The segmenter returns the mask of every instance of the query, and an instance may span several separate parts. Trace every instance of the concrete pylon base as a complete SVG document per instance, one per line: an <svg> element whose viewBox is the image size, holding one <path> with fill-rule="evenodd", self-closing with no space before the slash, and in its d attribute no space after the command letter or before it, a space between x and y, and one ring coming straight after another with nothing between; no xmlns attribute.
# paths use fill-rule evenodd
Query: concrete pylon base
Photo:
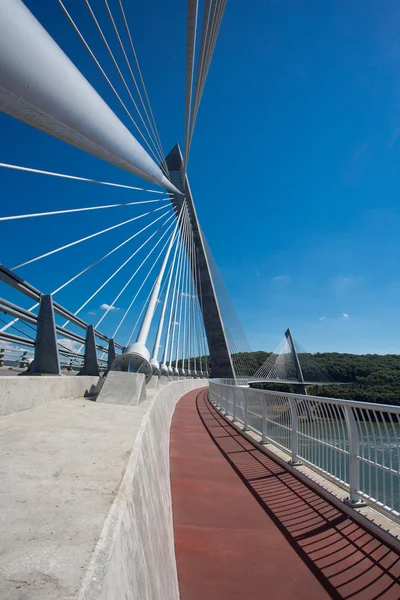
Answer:
<svg viewBox="0 0 400 600"><path fill-rule="evenodd" d="M146 393L145 376L141 373L135 373L115 371L109 371L109 372L98 396L96 402L101 403L129 405L136 405L146 399Z"/></svg>
<svg viewBox="0 0 400 600"><path fill-rule="evenodd" d="M153 375L153 376L146 386L147 389L150 389L155 390L153 389L158 389L159 385L159 377Z"/></svg>

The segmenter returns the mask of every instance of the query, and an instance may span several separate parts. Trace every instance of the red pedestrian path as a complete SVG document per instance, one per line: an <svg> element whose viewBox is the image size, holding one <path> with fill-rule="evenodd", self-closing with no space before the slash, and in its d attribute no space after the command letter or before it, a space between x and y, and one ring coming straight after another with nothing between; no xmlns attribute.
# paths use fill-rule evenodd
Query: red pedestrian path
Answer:
<svg viewBox="0 0 400 600"><path fill-rule="evenodd" d="M361 600L398 600L400 596L400 556L370 534L244 438L218 414L207 398L207 390L196 390L187 394L179 401L172 421L170 456L175 543L181 600L289 599L304 600L344 599Z"/></svg>

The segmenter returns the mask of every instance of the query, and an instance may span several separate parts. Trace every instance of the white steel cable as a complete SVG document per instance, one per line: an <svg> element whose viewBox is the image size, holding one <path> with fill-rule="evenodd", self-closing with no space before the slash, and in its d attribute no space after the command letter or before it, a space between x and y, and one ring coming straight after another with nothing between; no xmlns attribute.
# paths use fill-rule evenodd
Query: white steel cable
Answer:
<svg viewBox="0 0 400 600"><path fill-rule="evenodd" d="M177 340L175 362L175 367L177 370L178 365L180 346L183 345L181 338L181 330L184 335L184 329L182 326L182 321L183 299L184 290L186 286L185 279L186 270L187 252L187 246L186 239L187 241L188 223L188 213L186 208L185 213L185 226L183 235L184 241L184 252L183 269L182 273L180 293L179 302L179 316L178 325ZM182 362L182 368L184 368L183 365L183 359Z"/></svg>
<svg viewBox="0 0 400 600"><path fill-rule="evenodd" d="M182 333L182 368L185 369L185 355L187 359L187 369L188 367L188 359L187 355L188 351L188 301L189 292L188 294L189 286L189 241L190 229L188 225L188 230L186 248L186 252L185 256L186 260L185 269L186 267L185 283L185 287L183 293L183 302L184 306L183 310L184 314L183 319L183 323L184 325Z"/></svg>
<svg viewBox="0 0 400 600"><path fill-rule="evenodd" d="M184 246L182 265L182 270L180 282L180 286L178 296L178 317L176 335L175 365L175 369L179 368L178 367L179 351L181 341L182 319L183 295L184 283L186 264L186 253L185 238L187 227L187 211L185 211L184 219L183 236L183 248Z"/></svg>
<svg viewBox="0 0 400 600"><path fill-rule="evenodd" d="M178 230L180 220L182 216L182 209L176 221L175 228L162 263L150 301L145 314L137 337L136 343L141 345L147 348L147 341L157 304L158 297L169 258Z"/></svg>
<svg viewBox="0 0 400 600"><path fill-rule="evenodd" d="M151 135L143 119L140 111L133 97L120 68L116 59L109 45L102 29L88 0L84 0L91 16L106 48L118 73L129 96L150 139L154 147L154 149L150 146L147 140L138 127L137 128L144 141L145 141L148 147L151 151L155 159L162 161L162 157L157 155L159 154L156 144L155 145Z"/></svg>
<svg viewBox="0 0 400 600"><path fill-rule="evenodd" d="M193 255L192 251L193 241L193 230L191 226L190 230L189 261L189 280L188 303L188 344L189 366L189 370L193 370L191 366L194 358L193 347L193 319L192 321L193 313Z"/></svg>
<svg viewBox="0 0 400 600"><path fill-rule="evenodd" d="M71 213L99 210L112 208L119 207L124 207L143 204L161 202L170 202L170 197L164 197L166 198L158 199L132 202L128 203L122 203L107 205L102 205L91 207L87 207L71 209L67 209L55 211L51 211L39 213L32 213L2 217L0 217L0 221L6 221L22 219L48 216Z"/></svg>
<svg viewBox="0 0 400 600"><path fill-rule="evenodd" d="M154 280L154 282L143 305L138 317L137 318L135 323L128 340L125 345L126 347L129 346L130 341L142 316L144 311L147 307L151 297L156 282ZM166 282L165 279L163 285L161 289L160 296L162 296ZM168 272L168 277L171 270L171 265Z"/></svg>
<svg viewBox="0 0 400 600"><path fill-rule="evenodd" d="M192 346L191 350L193 362L194 364L193 368L195 372L197 371L196 356L196 343L195 320L195 316L194 312L195 306L194 302L195 296L195 289L194 285L195 281L194 277L195 273L195 258L194 251L195 253L194 240L194 233L192 228L191 258L191 296L190 301L191 313L191 321L192 333L191 337L192 341Z"/></svg>
<svg viewBox="0 0 400 600"><path fill-rule="evenodd" d="M205 55L206 39L208 35L208 29L210 14L211 0L205 0L204 8L203 13L203 17L200 43L198 64L196 74L195 91L193 103L193 115L198 101L198 99L200 78L203 71L204 59ZM194 125L191 125L190 130L190 139L192 134Z"/></svg>
<svg viewBox="0 0 400 600"><path fill-rule="evenodd" d="M190 152L191 142L201 98L201 91L203 78L205 67L206 54L208 49L211 25L214 19L216 0L206 0L203 13L203 17L201 37L199 52L199 58L197 67L194 98L192 112L192 117L190 125L189 142L189 150Z"/></svg>
<svg viewBox="0 0 400 600"><path fill-rule="evenodd" d="M123 6L122 0L118 0L121 13L123 19L126 32L129 40L132 53L135 61L136 67L138 72L145 96L149 109L150 114L154 125L155 132L156 132L162 154L164 157L161 141L152 109L149 98L140 66L133 42L133 41L129 26ZM164 160L165 168L167 169L166 164Z"/></svg>
<svg viewBox="0 0 400 600"><path fill-rule="evenodd" d="M224 11L226 3L226 0L217 0L212 4L208 25L208 32L206 38L205 50L203 68L202 72L200 73L199 92L197 103L197 110L198 110L208 73L216 42Z"/></svg>
<svg viewBox="0 0 400 600"><path fill-rule="evenodd" d="M199 363L200 371L203 371L203 368L202 363L204 354L203 349L203 339L202 341L203 332L201 324L201 312L199 308L199 304L197 302L196 311L196 319L197 335L198 343Z"/></svg>
<svg viewBox="0 0 400 600"><path fill-rule="evenodd" d="M196 300L197 324L197 329L199 352L200 370L204 371L202 364L204 355L204 346L205 332L203 315L201 303L200 301L201 285L199 274L200 270L198 262L198 257L196 252L196 284L197 296Z"/></svg>
<svg viewBox="0 0 400 600"><path fill-rule="evenodd" d="M194 243L194 236L193 238L193 267L192 265L194 284L193 307L193 317L194 339L194 343L195 369L196 371L197 363L196 356L198 356L199 362L201 356L199 344L200 344L198 322L198 291L197 268L197 260L196 247Z"/></svg>
<svg viewBox="0 0 400 600"><path fill-rule="evenodd" d="M106 182L83 177L70 175L42 170L26 167L4 163L0 163L0 168L7 168L12 170L16 170L50 176L67 179L98 184L108 186L125 189L141 191L152 193L161 194L165 194L165 190L154 190L110 182Z"/></svg>
<svg viewBox="0 0 400 600"><path fill-rule="evenodd" d="M78 244L110 231L144 217L156 211L150 211L148 212L130 219L95 233L75 241L43 254L18 265L12 268L11 270L15 270L22 267L37 261L41 259L61 251Z"/></svg>
<svg viewBox="0 0 400 600"><path fill-rule="evenodd" d="M182 250L181 237L179 236L177 243L179 249L178 254L178 258L175 271L174 281L170 304L169 309L169 313L167 326L165 335L163 355L161 361L161 365L167 366L166 362L168 358L168 352L170 343L171 335L171 330L172 318L173 314L176 291L176 286L179 273L182 254Z"/></svg>
<svg viewBox="0 0 400 600"><path fill-rule="evenodd" d="M179 324L177 321L178 309L180 296L181 282L183 274L184 262L184 245L182 233L181 229L181 236L180 240L181 248L181 259L179 267L179 271L177 280L175 283L176 286L173 307L173 309L171 305L171 308L170 319L173 314L172 320L170 324L171 342L169 349L169 354L166 354L164 362L169 364L167 365L172 368L173 354L177 328ZM186 224L184 222L183 226Z"/></svg>
<svg viewBox="0 0 400 600"><path fill-rule="evenodd" d="M112 337L114 338L121 326L138 296L145 284L151 273L155 267L159 259L162 255L165 249L169 243L173 233L172 233L165 243L149 270L141 285L138 289L135 295L124 314L117 327L114 332ZM152 289L153 291L155 286L154 285ZM174 225L172 224L168 229Z"/></svg>
<svg viewBox="0 0 400 600"><path fill-rule="evenodd" d="M168 324L167 328L162 361L162 364L167 365L169 348L171 336L171 330L172 318L174 313L175 307L175 302L177 295L177 287L180 277L182 257L183 256L182 229L181 229L178 241L179 247L179 254L177 266L175 274L174 283L170 306Z"/></svg>
<svg viewBox="0 0 400 600"><path fill-rule="evenodd" d="M133 118L130 112L116 90L96 57L82 34L63 3L62 0L57 0L63 11L67 17L71 24L92 58L107 82L123 108L133 124L147 145L154 156L154 151L149 145L147 141L136 122Z"/></svg>
<svg viewBox="0 0 400 600"><path fill-rule="evenodd" d="M193 256L193 297L192 301L193 309L193 325L194 347L194 352L195 370L197 371L198 360L200 360L200 346L199 348L200 341L198 335L198 322L197 324L198 316L197 312L198 308L198 298L197 275L197 258L195 240L193 236L193 248L192 252Z"/></svg>
<svg viewBox="0 0 400 600"><path fill-rule="evenodd" d="M60 286L51 292L52 297L53 296L89 270L93 267L101 262L120 248L161 219L167 216L171 211L167 211L159 217L131 236L116 246L110 251L97 260L86 267L71 278L65 282ZM0 329L0 332L5 331L20 319L16 318L4 327ZM28 309L29 313L39 306L39 303L36 303Z"/></svg>
<svg viewBox="0 0 400 600"><path fill-rule="evenodd" d="M187 167L189 144L189 136L192 102L193 90L194 68L195 59L196 37L198 6L198 0L187 0L187 35L186 58L186 92L185 115L185 137L184 160L184 172L183 181L185 182Z"/></svg>
<svg viewBox="0 0 400 600"><path fill-rule="evenodd" d="M190 355L191 337L190 310L191 304L190 300L191 296L191 259L190 255L191 241L191 235L192 229L190 224L189 228L188 247L187 252L188 256L187 265L187 291L186 295L187 315L186 338L186 349L187 367L190 372Z"/></svg>
<svg viewBox="0 0 400 600"><path fill-rule="evenodd" d="M186 228L186 212L185 210L183 225L181 229L182 258L178 285L177 289L175 306L173 322L172 337L170 352L169 363L172 368L172 361L175 360L175 368L177 368L177 357L178 353L181 323L182 295L182 291L185 268L185 244L184 240Z"/></svg>
<svg viewBox="0 0 400 600"><path fill-rule="evenodd" d="M193 111L193 115L191 123L191 127L189 143L189 152L190 148L194 129L201 100L211 61L223 16L226 4L226 0L216 0L212 5L209 18L207 25L208 32L205 37L205 48L203 61L200 69L197 96L195 91L195 105Z"/></svg>
<svg viewBox="0 0 400 600"><path fill-rule="evenodd" d="M105 5L116 36L117 38L126 63L139 98L148 122L153 135L152 139L154 144L158 149L161 160L160 166L164 171L167 177L168 175L168 171L166 167L164 154L160 143L154 130L153 125L150 118L145 105L139 88L137 84L136 79L133 72L121 37L118 28L116 24L111 10L107 0L103 0Z"/></svg>
<svg viewBox="0 0 400 600"><path fill-rule="evenodd" d="M204 320L204 309L202 293L202 282L200 272L200 265L198 265L199 288L199 301L201 313L202 318L201 323L203 327L202 332L202 346L204 349L205 370L206 374L208 372L207 355L208 339L207 341Z"/></svg>
<svg viewBox="0 0 400 600"><path fill-rule="evenodd" d="M96 330L97 328L107 315L109 311L113 308L115 304L129 285L132 281L138 272L145 263L168 232L174 223L172 223L163 234L139 266L126 283L114 299L104 314L95 326Z"/></svg>
<svg viewBox="0 0 400 600"><path fill-rule="evenodd" d="M113 272L111 276L106 279L96 290L74 313L75 316L79 314L84 307L104 288L131 259L159 232L159 230L163 227L172 219L174 215L172 215L164 221L161 226L146 239L135 251L131 256L127 259ZM164 236L166 232L163 235L153 248L148 254L141 265L146 261L160 241ZM64 328L70 321L68 320L62 327ZM109 312L110 308L107 308L106 314ZM105 315L103 315L102 319L98 322L102 321ZM94 327L97 328L98 324Z"/></svg>
<svg viewBox="0 0 400 600"><path fill-rule="evenodd" d="M193 290L192 267L192 251L193 231L192 226L190 226L189 233L188 263L188 293L187 297L188 309L188 324L187 328L188 336L187 351L188 357L189 371L191 371L192 347L193 342L192 329L192 302Z"/></svg>
<svg viewBox="0 0 400 600"><path fill-rule="evenodd" d="M163 329L165 317L166 312L168 303L170 290L179 246L179 236L177 235L174 240L175 248L173 256L167 285L163 304L161 312L156 336L152 353L152 358L157 361ZM179 218L180 220L182 213L182 208Z"/></svg>
<svg viewBox="0 0 400 600"><path fill-rule="evenodd" d="M159 244L171 228L173 224L172 222L167 229L152 248L132 275L120 291L118 295L114 299L112 303L108 308L105 313L98 322L95 327L96 330L99 324L100 324L122 294L148 259ZM125 313L119 325L113 334L112 338L114 338L126 315L133 303L133 300ZM135 297L136 298L139 292L142 288L153 268L155 263L153 265L149 271L143 283ZM168 239L163 248L165 247L169 240ZM154 262L157 262L159 255ZM69 322L67 321L63 327ZM80 350L83 346L78 349Z"/></svg>
<svg viewBox="0 0 400 600"><path fill-rule="evenodd" d="M141 317L149 301L152 291L154 288L155 282L154 282L145 301L145 302L142 307L141 311L135 323L134 327L132 331L129 339L125 346L129 346L129 342L132 336ZM103 358L106 353L102 353L101 358Z"/></svg>

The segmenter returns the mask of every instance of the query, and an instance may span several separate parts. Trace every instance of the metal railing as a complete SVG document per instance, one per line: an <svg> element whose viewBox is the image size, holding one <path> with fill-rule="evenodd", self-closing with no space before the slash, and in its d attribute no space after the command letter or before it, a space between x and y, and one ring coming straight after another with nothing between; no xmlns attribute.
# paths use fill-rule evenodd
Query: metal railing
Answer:
<svg viewBox="0 0 400 600"><path fill-rule="evenodd" d="M252 430L261 436L262 443L270 443L291 454L290 464L297 465L303 463L348 491L350 504L357 504L365 500L398 521L400 516L400 407L369 403L261 390L224 383L219 380L210 380L209 397L219 407L243 425L245 430Z"/></svg>
<svg viewBox="0 0 400 600"><path fill-rule="evenodd" d="M47 336L52 330L58 342L55 351L58 356L58 370L78 371L88 375L96 375L107 369L112 358L110 351L110 342L113 342L113 353L117 349L122 350L123 346L115 342L103 333L95 329L78 316L51 299L45 318ZM46 363L55 365L43 343L41 351L37 343L40 310L42 301L46 296L31 284L19 277L0 263L0 281L13 288L25 296L37 302L39 314L28 310L4 298L0 298L0 312L11 317L28 327L28 331L21 331L18 327L14 328L23 335L16 335L8 331L0 330L0 367L13 366L23 369L31 366L34 358L42 358L42 373L47 372L54 373L54 371L46 371ZM62 325L56 322L56 318L67 321ZM88 343L88 330L92 332ZM72 341L72 347L67 345L67 341ZM103 355L111 360L102 359ZM38 356L42 352L42 357Z"/></svg>

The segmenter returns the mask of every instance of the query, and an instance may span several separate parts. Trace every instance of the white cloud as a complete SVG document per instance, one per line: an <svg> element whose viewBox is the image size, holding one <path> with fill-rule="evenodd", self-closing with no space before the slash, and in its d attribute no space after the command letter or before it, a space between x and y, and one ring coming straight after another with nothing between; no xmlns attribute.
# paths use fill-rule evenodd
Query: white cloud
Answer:
<svg viewBox="0 0 400 600"><path fill-rule="evenodd" d="M104 303L100 306L100 309L106 311L106 310L115 311L121 310L121 309L115 306L112 306L108 304Z"/></svg>
<svg viewBox="0 0 400 600"><path fill-rule="evenodd" d="M259 272L257 268L255 268L255 272L258 278L260 279L261 277Z"/></svg>
<svg viewBox="0 0 400 600"><path fill-rule="evenodd" d="M88 314L91 315L96 315L96 312L92 311L89 311Z"/></svg>
<svg viewBox="0 0 400 600"><path fill-rule="evenodd" d="M344 312L342 316L346 319L349 318L349 314L345 313Z"/></svg>
<svg viewBox="0 0 400 600"><path fill-rule="evenodd" d="M327 318L325 316L321 316L320 318L319 316L319 320L323 321L324 320Z"/></svg>
<svg viewBox="0 0 400 600"><path fill-rule="evenodd" d="M285 274L280 274L282 275L275 276L272 278L274 281L278 281L282 282L287 283L290 281L290 276Z"/></svg>
<svg viewBox="0 0 400 600"><path fill-rule="evenodd" d="M57 340L58 345L62 346L62 350L68 349L69 350L73 352L78 352L76 351L80 348L81 344L72 340L64 338L60 338L62 339Z"/></svg>

